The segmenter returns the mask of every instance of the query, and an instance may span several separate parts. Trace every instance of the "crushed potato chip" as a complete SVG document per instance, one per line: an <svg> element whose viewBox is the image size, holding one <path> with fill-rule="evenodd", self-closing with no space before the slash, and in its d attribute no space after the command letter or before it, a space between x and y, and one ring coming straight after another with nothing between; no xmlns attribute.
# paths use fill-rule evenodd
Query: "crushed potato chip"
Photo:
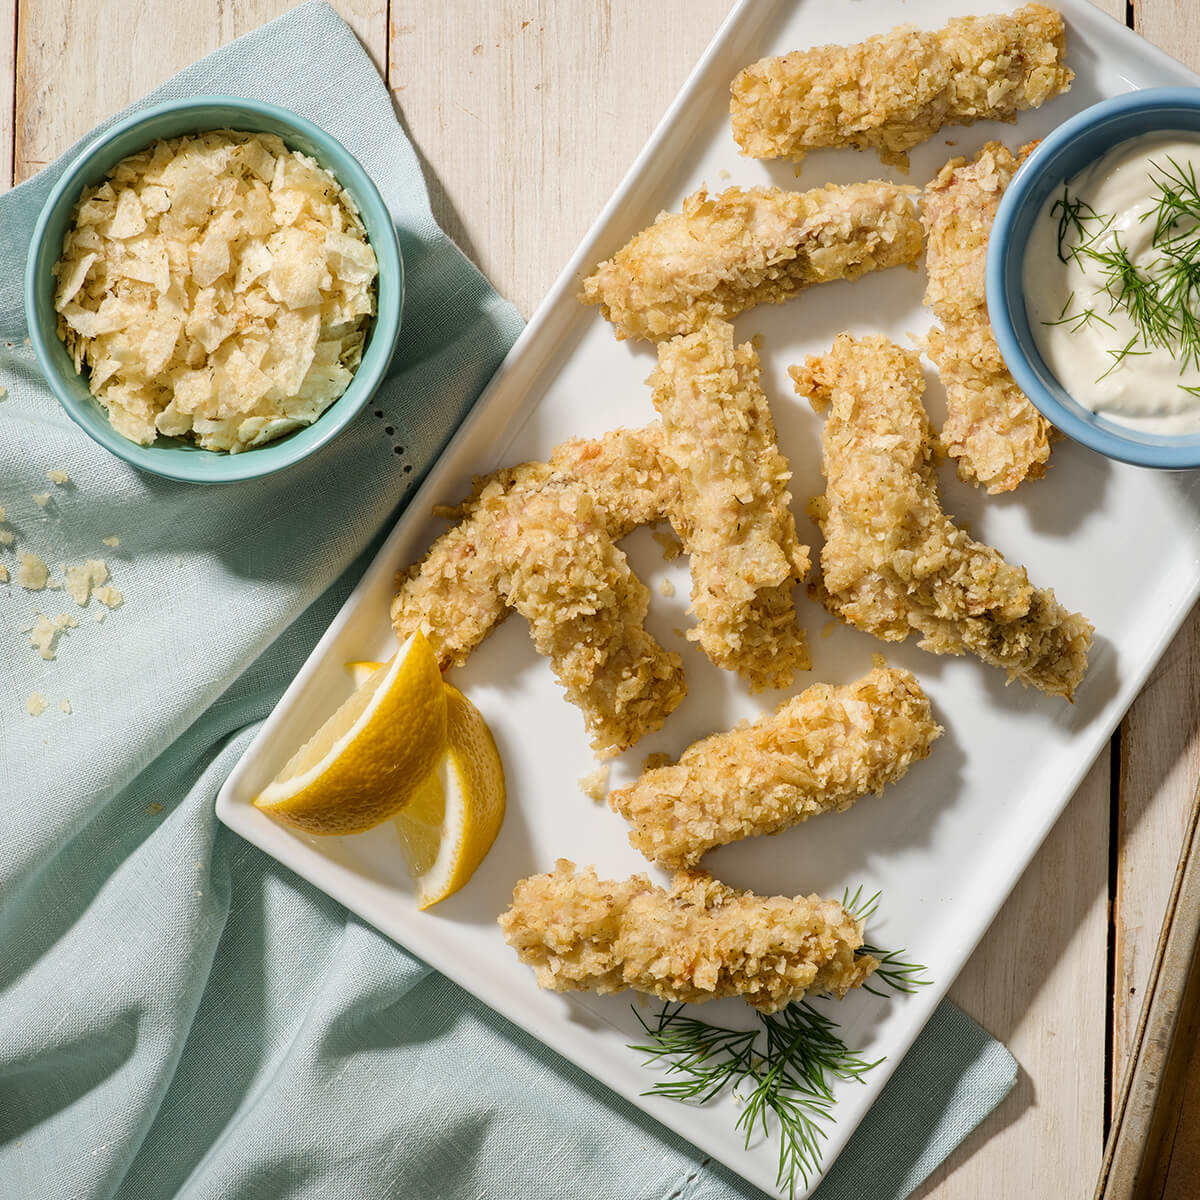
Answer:
<svg viewBox="0 0 1200 1200"><path fill-rule="evenodd" d="M578 785L582 793L598 804L606 798L610 769L609 765L605 764L579 778Z"/></svg>
<svg viewBox="0 0 1200 1200"><path fill-rule="evenodd" d="M39 692L34 691L28 698L26 704L26 711L32 716L40 716L45 710L48 704L46 697Z"/></svg>
<svg viewBox="0 0 1200 1200"><path fill-rule="evenodd" d="M65 631L78 626L78 621L69 614L60 614L52 619L37 612L32 628L28 631L30 646L37 650L44 660L53 660L56 655L56 647L59 636Z"/></svg>
<svg viewBox="0 0 1200 1200"><path fill-rule="evenodd" d="M94 589L107 582L109 575L107 564L101 560L89 559L84 564L67 566L64 571L64 583L66 591L79 606L86 607Z"/></svg>
<svg viewBox="0 0 1200 1200"><path fill-rule="evenodd" d="M9 572L7 567L1 564L0 565L0 583L9 583Z"/></svg>
<svg viewBox="0 0 1200 1200"><path fill-rule="evenodd" d="M59 700L59 708L62 713L70 715L72 711L72 707L69 698L64 697Z"/></svg>
<svg viewBox="0 0 1200 1200"><path fill-rule="evenodd" d="M45 588L49 575L49 569L46 563L38 556L32 553L21 553L16 578L18 585L27 590L34 591L39 591Z"/></svg>
<svg viewBox="0 0 1200 1200"><path fill-rule="evenodd" d="M32 498L39 506L44 508L49 502L52 494L48 492L43 492L41 493L33 493Z"/></svg>
<svg viewBox="0 0 1200 1200"><path fill-rule="evenodd" d="M120 544L119 538L115 536L111 536L101 539L104 545L114 548L118 547Z"/></svg>
<svg viewBox="0 0 1200 1200"><path fill-rule="evenodd" d="M121 606L124 600L123 595L117 588L108 585L93 588L92 595L110 610Z"/></svg>
<svg viewBox="0 0 1200 1200"><path fill-rule="evenodd" d="M345 390L360 362L373 307L377 261L352 200L328 173L272 135L222 131L161 141L119 163L101 185L83 191L55 271L58 328L78 370L89 369L89 386L119 434L147 446L160 435L194 439L203 448L234 453L266 443L316 420Z"/></svg>
<svg viewBox="0 0 1200 1200"><path fill-rule="evenodd" d="M66 471L59 469L52 469L47 472L47 478L57 485L64 485L70 482L70 476Z"/></svg>

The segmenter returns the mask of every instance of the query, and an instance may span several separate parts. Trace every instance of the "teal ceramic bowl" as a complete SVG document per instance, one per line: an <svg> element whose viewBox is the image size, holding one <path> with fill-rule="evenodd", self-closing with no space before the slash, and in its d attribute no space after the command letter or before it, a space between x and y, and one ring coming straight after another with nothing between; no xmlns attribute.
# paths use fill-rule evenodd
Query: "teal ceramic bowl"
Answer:
<svg viewBox="0 0 1200 1200"><path fill-rule="evenodd" d="M202 96L159 105L128 116L91 142L68 167L47 200L35 228L26 267L25 298L29 337L48 385L71 417L96 441L122 459L143 470L172 479L200 483L229 483L264 476L293 465L329 442L348 425L369 400L384 377L399 334L404 293L403 268L396 233L383 199L362 166L342 145L315 124L287 110L264 103L223 96ZM53 267L58 260L75 203L85 187L98 185L120 160L161 139L224 128L277 135L290 147L309 155L334 176L356 204L378 262L377 309L360 365L346 391L311 425L266 445L234 454L204 450L180 439L159 437L152 446L140 446L115 432L101 406L90 394L85 375L76 374L71 357L56 332Z"/></svg>

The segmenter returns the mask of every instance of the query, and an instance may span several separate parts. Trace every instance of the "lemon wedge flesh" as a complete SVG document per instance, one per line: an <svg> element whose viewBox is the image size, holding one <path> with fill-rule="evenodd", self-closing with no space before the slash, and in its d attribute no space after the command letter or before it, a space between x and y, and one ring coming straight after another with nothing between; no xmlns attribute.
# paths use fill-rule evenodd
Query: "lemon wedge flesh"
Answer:
<svg viewBox="0 0 1200 1200"><path fill-rule="evenodd" d="M407 640L392 659L377 670L367 672L355 692L287 762L280 773L253 802L257 807L284 823L311 834L353 834L370 828L392 817L405 806L445 753L447 732L446 694L434 652L423 634L418 632Z"/></svg>
<svg viewBox="0 0 1200 1200"><path fill-rule="evenodd" d="M448 745L435 770L425 779L395 821L415 884L418 908L426 909L456 892L466 884L489 851L499 831L505 811L505 782L502 764L488 725L473 704L453 686L445 683Z"/></svg>

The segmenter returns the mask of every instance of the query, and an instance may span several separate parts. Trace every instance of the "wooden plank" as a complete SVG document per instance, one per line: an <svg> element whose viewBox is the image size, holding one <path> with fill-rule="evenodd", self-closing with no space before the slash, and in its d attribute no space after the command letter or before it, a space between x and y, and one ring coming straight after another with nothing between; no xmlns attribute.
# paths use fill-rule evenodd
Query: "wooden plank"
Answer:
<svg viewBox="0 0 1200 1200"><path fill-rule="evenodd" d="M1172 645L1131 710L1121 730L1122 759L1116 837L1117 867L1113 902L1114 940L1114 1003L1111 1089L1116 1096L1127 1062L1192 799L1200 776L1200 607Z"/></svg>
<svg viewBox="0 0 1200 1200"><path fill-rule="evenodd" d="M1109 765L1106 757L1095 765L956 982L950 997L1010 1048L1021 1070L1013 1092L912 1196L912 1200L1008 1200L1012 1197L1074 1197L1089 1194L1102 1159L1105 1063L1107 902L1108 886Z"/></svg>
<svg viewBox="0 0 1200 1200"><path fill-rule="evenodd" d="M1174 643L1122 726L1122 765L1115 836L1116 874L1113 907L1114 942L1111 1094L1115 1098L1120 1088L1137 1022L1192 795L1200 778L1200 610L1196 611ZM1200 71L1200 7L1192 0L1134 0L1134 27L1139 33L1191 67Z"/></svg>
<svg viewBox="0 0 1200 1200"><path fill-rule="evenodd" d="M110 0L106 3L71 5L71 20L64 20L62 0L19 0L15 130L15 175L18 182L35 173L98 122L208 52L292 8L291 0L242 0L233 4L211 0L181 6L173 0ZM354 27L381 66L386 54L386 0L337 0L336 6Z"/></svg>
<svg viewBox="0 0 1200 1200"><path fill-rule="evenodd" d="M14 118L14 95L15 89L17 0L0 0L0 192L7 190L13 184Z"/></svg>
<svg viewBox="0 0 1200 1200"><path fill-rule="evenodd" d="M396 5L391 28L390 82L413 140L433 168L427 173L435 214L443 226L526 316L530 313L622 177L730 7L730 0L649 5L633 0L571 6L544 0L522 5L509 2L459 7L455 21L422 18L422 5Z"/></svg>
<svg viewBox="0 0 1200 1200"><path fill-rule="evenodd" d="M1192 68L1200 70L1200 7L1192 0L1134 0L1134 29L1146 38Z"/></svg>

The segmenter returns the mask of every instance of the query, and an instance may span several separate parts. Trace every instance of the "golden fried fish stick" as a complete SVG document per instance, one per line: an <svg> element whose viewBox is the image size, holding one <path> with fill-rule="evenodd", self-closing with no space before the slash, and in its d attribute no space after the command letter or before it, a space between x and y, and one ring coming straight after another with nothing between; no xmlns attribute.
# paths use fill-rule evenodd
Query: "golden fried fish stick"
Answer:
<svg viewBox="0 0 1200 1200"><path fill-rule="evenodd" d="M941 730L916 679L909 672L879 666L850 686L815 685L783 703L773 715L694 743L675 764L647 770L635 784L609 793L609 805L633 824L629 842L650 860L670 869L693 866L707 850L746 838L777 833L820 813L845 810L857 800L903 778L912 762L925 758Z"/></svg>
<svg viewBox="0 0 1200 1200"><path fill-rule="evenodd" d="M798 393L807 396L818 410L830 408L823 435L823 469L827 482L826 494L809 507L823 534L821 598L828 609L847 623L888 641L903 641L914 629L922 635L920 647L938 654L972 653L1027 685L1070 699L1085 672L1093 627L1084 617L1064 610L1049 589L1033 589L1023 568L1007 563L995 549L974 541L943 512L933 462L931 433L922 402L924 383L918 355L877 336L858 339L841 333L828 355L810 357L804 366L789 368Z"/></svg>
<svg viewBox="0 0 1200 1200"><path fill-rule="evenodd" d="M499 563L481 552L482 522L478 509L481 494L535 490L558 471L568 473L591 488L606 515L606 528L613 539L624 536L637 526L664 519L672 513L678 486L664 468L662 427L656 422L637 430L617 429L597 439L566 441L552 453L551 463L526 463L476 479L471 497L456 508L438 511L460 522L436 540L424 558L399 575L390 615L400 641L419 628L427 635L443 670L464 663L471 652L508 613L498 587Z"/></svg>
<svg viewBox="0 0 1200 1200"><path fill-rule="evenodd" d="M665 434L665 453L679 482L680 536L692 560L692 608L698 627L688 632L715 665L742 673L754 691L790 685L795 669L809 669L810 661L804 632L797 626L792 590L810 568L808 548L798 542L790 502L788 463L779 450L770 409L759 383L758 357L750 343L734 346L733 327L714 319L697 332L659 344L659 365L649 380Z"/></svg>
<svg viewBox="0 0 1200 1200"><path fill-rule="evenodd" d="M618 339L641 338L656 341L694 331L711 318L730 318L761 303L781 303L810 285L841 279L854 280L868 271L912 263L920 254L923 238L915 201L907 189L877 181L798 192L769 187L731 188L714 197L702 189L685 200L681 214L663 213L609 260L602 262L585 282L580 298L586 304L599 304L604 316L615 325Z"/></svg>
<svg viewBox="0 0 1200 1200"><path fill-rule="evenodd" d="M547 990L611 992L631 989L673 1001L696 1002L737 995L759 1011L774 1012L808 993L841 995L864 982L879 965L876 958L862 952L862 926L837 901L816 896L766 897L724 886L703 872L679 872L669 890L652 885L644 875L621 881L601 881L592 867L576 873L574 863L560 858L554 872L521 880L514 890L512 906L498 919L506 940L535 972L539 986Z"/></svg>
<svg viewBox="0 0 1200 1200"><path fill-rule="evenodd" d="M874 148L883 162L907 168L908 151L948 124L969 124L980 118L1013 122L1018 111L1036 107L1068 88L1074 75L1064 64L1065 36L1061 14L1039 4L1029 4L1011 13L954 19L935 33L904 25L852 46L827 45L761 60L742 70L732 83L730 111L733 135L744 154L759 159L785 157L799 163L809 150L820 147Z"/></svg>
<svg viewBox="0 0 1200 1200"><path fill-rule="evenodd" d="M992 494L1011 490L1025 479L1042 477L1049 456L1052 427L1018 388L1001 356L988 319L985 276L988 237L1004 191L1033 145L1026 146L1015 156L999 142L990 142L972 159L951 159L924 191L924 222L927 235L927 283L925 301L941 325L930 331L925 348L936 364L947 392L948 417L939 437L946 453L956 460L961 480L983 486Z"/></svg>
<svg viewBox="0 0 1200 1200"><path fill-rule="evenodd" d="M687 693L680 656L664 650L647 632L642 623L648 609L649 591L633 574L624 555L607 532L608 516L588 487L565 476L556 476L529 494L482 495L479 504L485 558L499 565L499 590L506 604L525 616L538 651L547 656L570 701L582 710L596 755L606 757L624 751L646 733L658 729Z"/></svg>
<svg viewBox="0 0 1200 1200"><path fill-rule="evenodd" d="M472 496L456 509L437 509L439 515L461 518L458 523L436 539L423 559L397 575L396 590L391 607L391 620L400 642L419 629L427 636L442 670L463 665L471 652L508 613L498 586L498 565L485 550L485 523L489 518L479 512L479 497L484 493L532 492L553 474L547 464L527 463L476 479Z"/></svg>
<svg viewBox="0 0 1200 1200"><path fill-rule="evenodd" d="M677 520L679 486L665 453L665 437L661 424L657 421L638 429L617 429L594 439L571 439L559 445L551 454L550 467L588 485L608 515L608 533L617 540L638 527L667 519Z"/></svg>

